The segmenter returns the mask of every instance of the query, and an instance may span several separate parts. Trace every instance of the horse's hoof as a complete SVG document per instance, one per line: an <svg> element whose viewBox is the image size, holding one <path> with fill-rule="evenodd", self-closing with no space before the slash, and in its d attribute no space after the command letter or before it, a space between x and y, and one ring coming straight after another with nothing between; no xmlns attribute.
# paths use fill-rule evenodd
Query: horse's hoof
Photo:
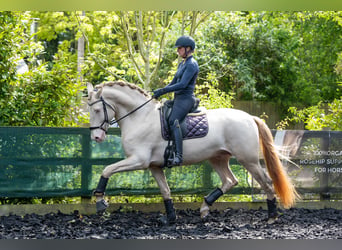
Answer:
<svg viewBox="0 0 342 250"><path fill-rule="evenodd" d="M273 213L269 213L268 215L268 219L267 223L269 224L273 224L274 223L278 220L279 217L283 215L283 213L276 211Z"/></svg>
<svg viewBox="0 0 342 250"><path fill-rule="evenodd" d="M274 217L268 218L267 224L269 224L269 225L274 223L278 220L278 216Z"/></svg>
<svg viewBox="0 0 342 250"><path fill-rule="evenodd" d="M209 214L209 209L204 209L200 211L201 219L203 219L207 218L207 217Z"/></svg>
<svg viewBox="0 0 342 250"><path fill-rule="evenodd" d="M169 226L175 224L176 220L174 219L168 219L167 216L163 216L161 217L160 217L159 221L162 225L167 226Z"/></svg>
<svg viewBox="0 0 342 250"><path fill-rule="evenodd" d="M108 207L108 203L103 199L97 202L96 203L96 207L97 213L103 213L106 209Z"/></svg>

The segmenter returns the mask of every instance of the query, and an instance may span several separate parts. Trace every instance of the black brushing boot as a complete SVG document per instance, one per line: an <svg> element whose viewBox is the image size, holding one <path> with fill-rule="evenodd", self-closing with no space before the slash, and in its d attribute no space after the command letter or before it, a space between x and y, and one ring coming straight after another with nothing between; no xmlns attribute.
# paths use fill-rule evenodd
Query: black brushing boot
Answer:
<svg viewBox="0 0 342 250"><path fill-rule="evenodd" d="M96 196L102 196L105 194L105 190L108 182L108 178L101 176L98 184L96 189L94 190L93 195ZM96 202L96 205L97 213L101 213L105 211L108 206L108 204L104 199L100 199L102 200Z"/></svg>
<svg viewBox="0 0 342 250"><path fill-rule="evenodd" d="M268 216L268 221L269 223L273 223L278 217L279 215L277 211L276 198L274 198L271 200L267 199Z"/></svg>
<svg viewBox="0 0 342 250"><path fill-rule="evenodd" d="M210 206L212 206L212 205L217 199L223 195L223 191L219 188L216 188L216 189L209 194L209 195L204 197L205 202Z"/></svg>
<svg viewBox="0 0 342 250"><path fill-rule="evenodd" d="M165 225L167 225L174 224L176 221L176 215L175 210L174 208L172 199L167 199L169 200L164 200L165 209L166 213L166 219L165 217L161 218L161 222Z"/></svg>

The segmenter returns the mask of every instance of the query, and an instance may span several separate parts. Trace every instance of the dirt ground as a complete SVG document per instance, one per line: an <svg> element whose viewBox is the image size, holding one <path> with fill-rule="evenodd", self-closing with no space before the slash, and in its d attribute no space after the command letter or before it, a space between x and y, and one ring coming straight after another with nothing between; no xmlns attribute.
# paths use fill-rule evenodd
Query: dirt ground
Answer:
<svg viewBox="0 0 342 250"><path fill-rule="evenodd" d="M163 225L160 221L162 214L158 212L145 213L139 212L123 212L117 211L100 215L83 215L76 211L72 214L52 213L44 215L28 214L24 216L12 215L0 217L0 239L342 239L342 211L334 209L311 209L296 208L282 211L282 214L274 224L267 224L267 210L228 209L221 211L213 211L204 221L200 217L199 211L191 210L177 210L177 222L172 225Z"/></svg>

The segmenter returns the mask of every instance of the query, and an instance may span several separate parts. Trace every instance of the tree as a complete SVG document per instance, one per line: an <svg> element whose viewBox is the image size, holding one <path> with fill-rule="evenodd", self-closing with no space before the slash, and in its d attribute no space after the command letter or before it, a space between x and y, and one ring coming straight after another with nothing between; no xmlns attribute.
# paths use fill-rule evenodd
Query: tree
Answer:
<svg viewBox="0 0 342 250"><path fill-rule="evenodd" d="M138 78L144 89L149 90L151 82L155 80L163 55L165 44L166 34L170 27L172 17L175 13L166 11L162 12L156 12L152 11L144 12L140 11L128 12L121 11L117 13L120 18L122 32L123 32L130 59L132 62Z"/></svg>
<svg viewBox="0 0 342 250"><path fill-rule="evenodd" d="M78 38L77 55L77 70L79 75L79 79L82 83L83 79L82 68L84 64L84 60L85 46L85 37L82 33L81 37ZM85 12L83 10L81 16L85 16Z"/></svg>
<svg viewBox="0 0 342 250"><path fill-rule="evenodd" d="M200 11L181 11L182 18L181 27L181 34L184 35L186 34L186 30L188 30L188 32L187 32L189 36L194 37L196 36L196 31L200 24L201 24L210 16L212 12Z"/></svg>

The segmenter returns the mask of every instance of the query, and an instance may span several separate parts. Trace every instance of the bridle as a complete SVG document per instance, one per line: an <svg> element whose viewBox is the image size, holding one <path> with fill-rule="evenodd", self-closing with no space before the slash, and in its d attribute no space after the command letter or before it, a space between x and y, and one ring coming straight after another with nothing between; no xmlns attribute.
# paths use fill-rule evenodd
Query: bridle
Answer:
<svg viewBox="0 0 342 250"><path fill-rule="evenodd" d="M106 130L104 126L106 123L112 125L115 123L112 119L112 121L109 121L108 114L106 106L107 108L107 106L115 112L115 111L114 107L104 100L102 96L101 95L100 99L91 103L88 103L89 106L92 106L97 103L102 102L103 106L104 116L104 120L101 125L97 126L94 126L89 128L90 130L101 129L107 133L107 128Z"/></svg>
<svg viewBox="0 0 342 250"><path fill-rule="evenodd" d="M128 113L122 117L116 120L114 118L110 121L109 121L107 109L107 106L114 111L114 113L116 112L114 107L104 100L102 96L101 95L100 99L91 103L88 103L89 106L92 106L97 103L102 102L103 106L104 116L104 121L99 126L95 126L88 128L91 130L100 129L106 132L107 134L107 130L104 126L106 123L110 125L113 125L117 123L123 119L130 115L144 106L153 99L153 97L144 103Z"/></svg>

